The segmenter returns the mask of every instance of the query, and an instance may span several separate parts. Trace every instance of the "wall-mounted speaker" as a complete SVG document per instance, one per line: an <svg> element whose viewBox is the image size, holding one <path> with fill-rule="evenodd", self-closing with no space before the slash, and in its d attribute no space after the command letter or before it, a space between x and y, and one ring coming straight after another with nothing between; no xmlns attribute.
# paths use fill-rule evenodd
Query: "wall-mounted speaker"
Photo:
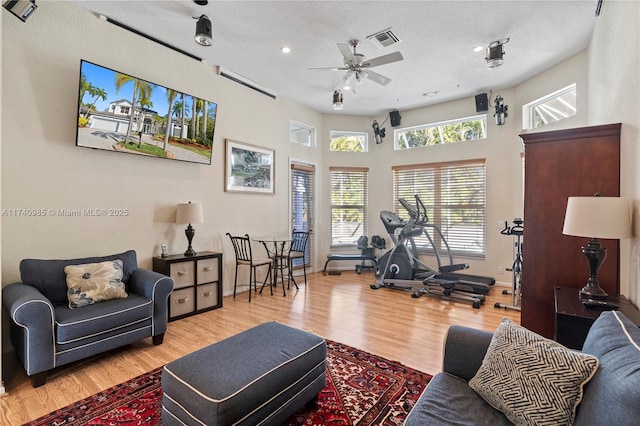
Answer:
<svg viewBox="0 0 640 426"><path fill-rule="evenodd" d="M478 112L484 112L488 111L488 97L486 93L482 93L475 96L476 110Z"/></svg>
<svg viewBox="0 0 640 426"><path fill-rule="evenodd" d="M390 123L392 127L395 127L400 125L401 121L401 117L399 111L391 111L389 114L390 119Z"/></svg>

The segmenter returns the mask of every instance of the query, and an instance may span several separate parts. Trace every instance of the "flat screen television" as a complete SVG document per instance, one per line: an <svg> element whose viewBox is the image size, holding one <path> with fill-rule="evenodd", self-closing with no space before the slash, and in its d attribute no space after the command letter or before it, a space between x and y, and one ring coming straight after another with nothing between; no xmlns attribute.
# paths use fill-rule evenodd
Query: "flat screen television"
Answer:
<svg viewBox="0 0 640 426"><path fill-rule="evenodd" d="M217 106L215 102L190 95L120 72L81 59L78 100L78 119L76 137L76 146L205 164L211 164L213 141L216 122Z"/></svg>

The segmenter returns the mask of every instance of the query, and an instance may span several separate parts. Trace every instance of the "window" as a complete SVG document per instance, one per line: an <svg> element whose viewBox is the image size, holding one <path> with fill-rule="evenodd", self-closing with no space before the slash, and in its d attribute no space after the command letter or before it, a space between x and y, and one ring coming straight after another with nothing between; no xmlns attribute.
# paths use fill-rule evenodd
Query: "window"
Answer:
<svg viewBox="0 0 640 426"><path fill-rule="evenodd" d="M358 237L367 234L367 194L368 168L330 168L331 225L331 246L356 246Z"/></svg>
<svg viewBox="0 0 640 426"><path fill-rule="evenodd" d="M523 128L528 129L532 129L567 118L576 114L577 110L576 103L576 83L573 84L523 106Z"/></svg>
<svg viewBox="0 0 640 426"><path fill-rule="evenodd" d="M291 189L291 229L299 231L308 231L312 228L314 221L314 185L315 167L312 165L292 162L290 167ZM313 232L308 239L304 260L304 264L309 265L312 258L312 245ZM294 267L301 267L303 264L303 258L296 258L294 261Z"/></svg>
<svg viewBox="0 0 640 426"><path fill-rule="evenodd" d="M290 142L300 144L309 147L315 146L315 135L316 133L314 128L305 124L290 120Z"/></svg>
<svg viewBox="0 0 640 426"><path fill-rule="evenodd" d="M394 211L402 217L408 218L408 214L397 200L404 197L411 204L415 203L414 194L418 194L427 209L430 224L439 227L451 249L452 255L484 258L486 245L486 198L485 159L467 161L393 167L394 201L395 199ZM433 252L433 248L425 236L415 238L419 251L429 251ZM437 233L430 232L435 244L440 253L445 253L446 247L443 241L439 241Z"/></svg>
<svg viewBox="0 0 640 426"><path fill-rule="evenodd" d="M411 148L453 143L464 141L477 140L486 138L487 118L485 114L476 116L436 123L429 124L394 130L394 149L399 150Z"/></svg>
<svg viewBox="0 0 640 426"><path fill-rule="evenodd" d="M330 131L330 151L355 152L368 152L368 133L359 132L337 131Z"/></svg>

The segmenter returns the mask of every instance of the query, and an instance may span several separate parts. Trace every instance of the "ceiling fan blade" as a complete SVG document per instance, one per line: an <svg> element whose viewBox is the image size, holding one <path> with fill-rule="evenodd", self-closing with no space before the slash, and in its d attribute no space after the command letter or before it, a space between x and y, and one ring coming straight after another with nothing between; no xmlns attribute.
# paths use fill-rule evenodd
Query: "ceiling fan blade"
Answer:
<svg viewBox="0 0 640 426"><path fill-rule="evenodd" d="M362 65L363 68L370 68L386 64L403 60L403 55L399 52L394 52L389 54L374 58L366 60Z"/></svg>
<svg viewBox="0 0 640 426"><path fill-rule="evenodd" d="M307 70L317 71L328 70L336 71L341 70L347 70L350 68L346 67L323 67L319 68L307 68Z"/></svg>
<svg viewBox="0 0 640 426"><path fill-rule="evenodd" d="M367 74L367 78L375 82L384 86L390 83L392 80L389 78L373 71L369 70L366 71Z"/></svg>
<svg viewBox="0 0 640 426"><path fill-rule="evenodd" d="M355 63L355 60L354 55L349 44L343 43L336 43L337 46L343 56L346 63L351 64Z"/></svg>

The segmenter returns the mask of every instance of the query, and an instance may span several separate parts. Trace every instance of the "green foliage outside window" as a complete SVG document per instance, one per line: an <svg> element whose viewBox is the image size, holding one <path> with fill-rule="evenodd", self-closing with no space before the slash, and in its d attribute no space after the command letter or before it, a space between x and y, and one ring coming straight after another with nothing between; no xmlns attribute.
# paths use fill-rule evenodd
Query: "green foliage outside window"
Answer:
<svg viewBox="0 0 640 426"><path fill-rule="evenodd" d="M452 143L464 141L476 140L486 138L486 116L481 116L470 119L465 119L453 122L436 123L409 129L402 131L396 131L396 145L395 150Z"/></svg>

